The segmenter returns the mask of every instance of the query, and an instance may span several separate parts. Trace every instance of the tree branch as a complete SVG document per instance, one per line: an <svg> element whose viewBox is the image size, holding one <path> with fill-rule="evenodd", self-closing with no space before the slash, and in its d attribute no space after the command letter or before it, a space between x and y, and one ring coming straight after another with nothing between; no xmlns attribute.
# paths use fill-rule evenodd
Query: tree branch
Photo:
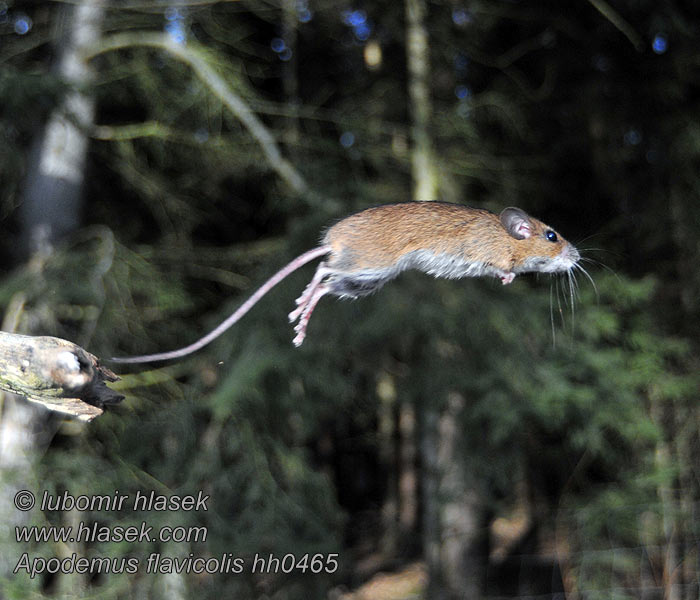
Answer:
<svg viewBox="0 0 700 600"><path fill-rule="evenodd" d="M186 46L175 42L164 33L121 33L103 38L96 47L89 52L86 58L92 58L100 54L129 47L140 46L155 48L165 51L181 62L189 66L195 74L224 104L244 126L260 146L271 168L299 195L314 196L302 174L283 156L273 135L239 95L231 87L228 82L217 73L206 60L204 52L191 43Z"/></svg>
<svg viewBox="0 0 700 600"><path fill-rule="evenodd" d="M102 414L104 406L120 402L124 397L105 385L105 381L113 382L119 379L112 371L100 365L97 358L72 342L49 336L36 337L9 333L0 331L0 389L23 396L32 401L40 403L52 410L69 414L83 421L89 421Z"/></svg>
<svg viewBox="0 0 700 600"><path fill-rule="evenodd" d="M644 45L641 37L625 19L617 12L604 0L588 0L598 11L632 43L636 50L641 51Z"/></svg>

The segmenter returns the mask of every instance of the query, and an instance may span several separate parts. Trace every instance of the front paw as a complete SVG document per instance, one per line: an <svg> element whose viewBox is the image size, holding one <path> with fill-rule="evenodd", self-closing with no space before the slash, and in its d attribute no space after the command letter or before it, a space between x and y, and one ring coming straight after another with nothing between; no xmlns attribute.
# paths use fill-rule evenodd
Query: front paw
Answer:
<svg viewBox="0 0 700 600"><path fill-rule="evenodd" d="M502 275L500 277L501 280L503 285L505 285L509 284L513 281L515 277L515 273L514 272L510 272Z"/></svg>

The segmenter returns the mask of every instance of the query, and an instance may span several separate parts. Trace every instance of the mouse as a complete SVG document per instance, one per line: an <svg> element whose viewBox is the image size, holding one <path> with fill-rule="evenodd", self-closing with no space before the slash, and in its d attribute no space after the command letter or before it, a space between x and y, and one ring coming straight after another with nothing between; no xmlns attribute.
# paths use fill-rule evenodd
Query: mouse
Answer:
<svg viewBox="0 0 700 600"><path fill-rule="evenodd" d="M516 207L507 207L497 214L485 209L438 201L414 201L376 206L347 216L328 228L322 237L320 245L299 255L262 284L242 305L212 331L188 346L167 352L137 356L111 358L116 363L142 363L167 360L184 357L202 348L218 337L238 321L269 291L293 272L315 259L322 258L310 282L296 301L296 307L288 316L290 323L295 323L293 343L297 348L304 342L310 318L319 300L326 295L355 299L374 292L406 270L415 269L439 278L457 279L467 277L492 276L499 278L504 285L512 283L515 277L523 273L570 273L577 267L580 256L578 250L554 229Z"/></svg>

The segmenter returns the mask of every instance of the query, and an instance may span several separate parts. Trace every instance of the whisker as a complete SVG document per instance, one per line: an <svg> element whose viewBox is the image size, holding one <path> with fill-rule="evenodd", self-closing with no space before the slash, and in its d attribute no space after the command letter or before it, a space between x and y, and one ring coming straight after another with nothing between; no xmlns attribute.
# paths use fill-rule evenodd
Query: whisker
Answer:
<svg viewBox="0 0 700 600"><path fill-rule="evenodd" d="M559 282L561 286L561 295L562 301L564 304L564 308L565 308L569 305L569 301L566 294L566 286L563 280L559 278Z"/></svg>
<svg viewBox="0 0 700 600"><path fill-rule="evenodd" d="M552 348L555 349L556 347L556 335L554 322L553 307L553 295L554 283L558 284L558 279L555 279L554 282L550 281L550 322L552 334Z"/></svg>
<svg viewBox="0 0 700 600"><path fill-rule="evenodd" d="M579 283L575 276L575 273L572 267L567 273L568 278L570 286L573 287L574 296L576 300L580 299L580 292Z"/></svg>
<svg viewBox="0 0 700 600"><path fill-rule="evenodd" d="M604 263L595 259L588 257L582 257L579 262L585 262L590 263L596 266L603 268L616 277L619 281L620 277L616 271Z"/></svg>
<svg viewBox="0 0 700 600"><path fill-rule="evenodd" d="M612 252L604 248L592 247L577 247L579 253L584 252L597 252L612 253Z"/></svg>
<svg viewBox="0 0 700 600"><path fill-rule="evenodd" d="M563 329L565 326L564 315L561 302L561 298L564 297L564 302L566 301L566 297L563 292L559 286L559 280L557 279L557 296L558 311L561 319L562 327Z"/></svg>
<svg viewBox="0 0 700 600"><path fill-rule="evenodd" d="M608 248L604 248L591 246L590 247L576 246L579 253L584 252L592 252L603 253L607 255L611 255L620 258L625 256L625 254L620 252L615 251Z"/></svg>
<svg viewBox="0 0 700 600"><path fill-rule="evenodd" d="M571 329L572 339L575 331L575 279L572 274L572 270L568 270L567 273L568 277L570 298L571 306Z"/></svg>
<svg viewBox="0 0 700 600"><path fill-rule="evenodd" d="M586 241L593 238L602 236L601 232L597 232L587 236L579 240L573 240L574 245L580 250L580 246Z"/></svg>
<svg viewBox="0 0 700 600"><path fill-rule="evenodd" d="M589 274L584 267L577 263L574 267L579 271L584 274L584 276L588 279L592 286L594 290L596 297L597 302L600 302L600 298L598 290L596 285L593 279Z"/></svg>

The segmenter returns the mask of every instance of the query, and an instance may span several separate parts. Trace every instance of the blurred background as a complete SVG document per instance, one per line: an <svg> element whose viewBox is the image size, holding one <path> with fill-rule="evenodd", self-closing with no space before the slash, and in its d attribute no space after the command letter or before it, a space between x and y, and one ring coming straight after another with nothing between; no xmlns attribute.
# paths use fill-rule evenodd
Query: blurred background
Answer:
<svg viewBox="0 0 700 600"><path fill-rule="evenodd" d="M0 595L4 598L191 598L372 600L518 598L686 600L700 596L700 410L698 396L700 301L700 12L694 3L675 0L405 0L393 3L352 0L136 0L10 1L0 1L0 290L4 330L68 338L101 357L163 351L182 346L211 329L289 259L316 245L323 227L356 210L388 202L437 199L497 210L514 204L550 224L580 248L594 285L580 273L574 295L556 277L521 276L508 288L495 279L438 280L408 272L371 297L348 303L325 297L316 310L304 346L295 350L286 316L314 270L309 265L283 282L222 338L192 357L165 365L117 366L124 402L86 426L16 398L4 397L0 425ZM208 510L183 512L16 510L11 502L18 488L54 494L208 494ZM15 526L131 526L206 526L206 542L17 542ZM153 553L175 558L232 556L246 561L243 573L146 572L145 561ZM78 556L113 558L112 573L12 573L25 552L29 559ZM251 573L255 554L298 560L287 572ZM337 556L338 568L314 574L300 564L304 555ZM137 573L118 572L124 556L142 561Z"/></svg>

